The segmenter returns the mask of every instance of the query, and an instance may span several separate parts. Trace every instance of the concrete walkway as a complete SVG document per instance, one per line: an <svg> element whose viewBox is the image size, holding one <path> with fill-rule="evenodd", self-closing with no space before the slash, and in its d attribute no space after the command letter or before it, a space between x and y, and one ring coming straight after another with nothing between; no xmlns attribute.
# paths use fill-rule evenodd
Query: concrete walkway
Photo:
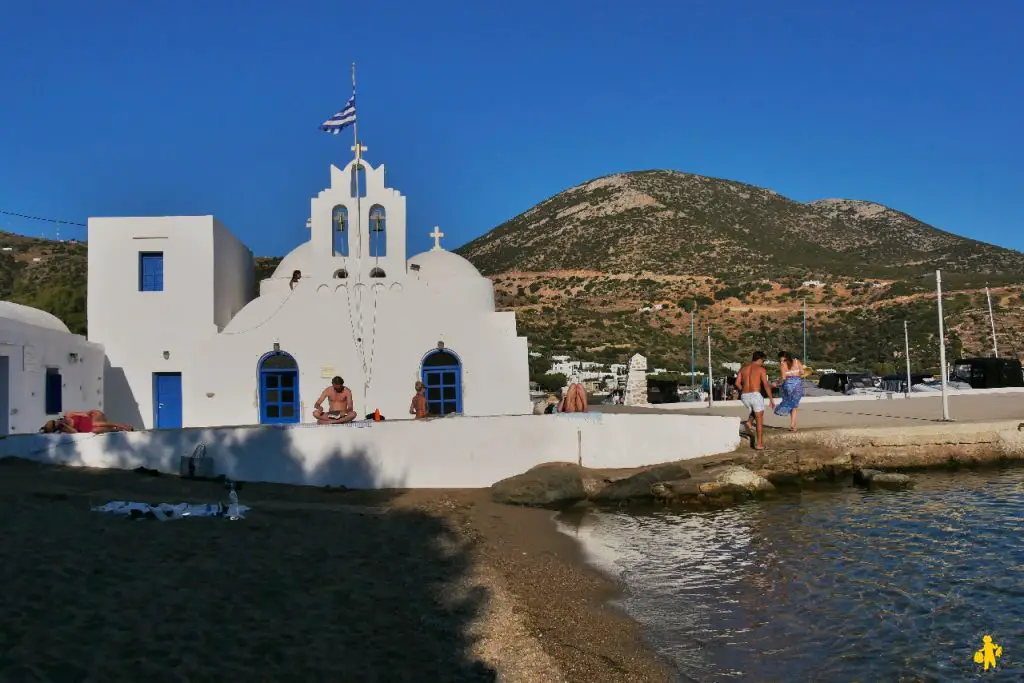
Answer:
<svg viewBox="0 0 1024 683"><path fill-rule="evenodd" d="M916 396L911 399L849 400L819 400L802 404L798 414L798 428L816 429L923 425L941 423L942 411L940 396ZM965 394L948 397L950 418L959 423L986 422L1017 420L1024 422L1024 393L996 393L973 396ZM684 410L653 407L649 408L591 404L591 410L612 413L669 413L681 415L711 415L746 418L746 409L734 402L717 404L712 409L691 407ZM789 417L776 417L766 405L765 423L767 429L789 429Z"/></svg>

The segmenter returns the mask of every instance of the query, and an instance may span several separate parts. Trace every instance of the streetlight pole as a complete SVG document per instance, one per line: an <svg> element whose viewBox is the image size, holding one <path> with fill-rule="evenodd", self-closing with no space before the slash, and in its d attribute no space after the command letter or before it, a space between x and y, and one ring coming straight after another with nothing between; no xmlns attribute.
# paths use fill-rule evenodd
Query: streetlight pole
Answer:
<svg viewBox="0 0 1024 683"><path fill-rule="evenodd" d="M950 421L949 415L947 385L946 346L945 347L941 278L941 270L936 270L937 301L939 324L940 360L941 385L942 403L942 421Z"/></svg>
<svg viewBox="0 0 1024 683"><path fill-rule="evenodd" d="M803 323L802 327L803 337L803 348L802 361L805 367L807 364L807 301L805 296L803 302Z"/></svg>
<svg viewBox="0 0 1024 683"><path fill-rule="evenodd" d="M708 407L711 408L713 404L713 385L712 370L711 347L712 340L711 337L711 329L709 325L707 334L708 352L708 378L709 382L708 393Z"/></svg>
<svg viewBox="0 0 1024 683"><path fill-rule="evenodd" d="M911 367L909 343L908 325L906 320L904 320L905 347L906 369L906 378L907 382L906 391L907 396L909 397L911 390L912 383L911 376Z"/></svg>
<svg viewBox="0 0 1024 683"><path fill-rule="evenodd" d="M690 365L691 385L691 392L695 391L695 314L696 304L690 311L691 325L691 361Z"/></svg>
<svg viewBox="0 0 1024 683"><path fill-rule="evenodd" d="M988 309L990 320L993 348L994 357L998 359L999 357L995 323L994 322L994 318L990 291L987 283L985 288L988 306Z"/></svg>

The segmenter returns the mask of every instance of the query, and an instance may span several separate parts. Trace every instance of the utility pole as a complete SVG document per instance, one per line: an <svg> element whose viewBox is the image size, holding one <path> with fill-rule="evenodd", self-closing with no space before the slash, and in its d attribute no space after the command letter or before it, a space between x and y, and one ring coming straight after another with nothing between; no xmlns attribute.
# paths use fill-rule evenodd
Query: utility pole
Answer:
<svg viewBox="0 0 1024 683"><path fill-rule="evenodd" d="M940 360L941 387L942 403L942 421L950 421L948 403L947 380L946 350L944 334L944 326L941 283L941 270L936 270L937 301L939 324Z"/></svg>
<svg viewBox="0 0 1024 683"><path fill-rule="evenodd" d="M713 404L713 378L711 352L711 346L712 342L711 335L711 329L709 325L707 334L708 352L708 378L709 382L708 401L708 407L711 408Z"/></svg>
<svg viewBox="0 0 1024 683"><path fill-rule="evenodd" d="M988 305L988 309L990 320L994 357L998 359L999 357L995 323L991 298L987 282L985 288Z"/></svg>
<svg viewBox="0 0 1024 683"><path fill-rule="evenodd" d="M691 385L691 392L695 391L695 364L696 360L695 349L695 323L696 303L690 311L691 325L691 361L690 365Z"/></svg>
<svg viewBox="0 0 1024 683"><path fill-rule="evenodd" d="M907 383L906 388L906 394L909 398L911 391L912 382L911 377L911 367L909 343L909 338L907 321L904 320L905 349L906 369L906 379Z"/></svg>
<svg viewBox="0 0 1024 683"><path fill-rule="evenodd" d="M803 349L802 362L806 368L807 363L807 301L805 296L803 302Z"/></svg>

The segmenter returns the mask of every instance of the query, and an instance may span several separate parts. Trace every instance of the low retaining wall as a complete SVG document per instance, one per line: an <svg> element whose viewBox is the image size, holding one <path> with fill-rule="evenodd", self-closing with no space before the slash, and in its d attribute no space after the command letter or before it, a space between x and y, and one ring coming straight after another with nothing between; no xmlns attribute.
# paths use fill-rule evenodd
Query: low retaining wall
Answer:
<svg viewBox="0 0 1024 683"><path fill-rule="evenodd" d="M1024 460L1024 424L1019 420L979 423L940 423L928 425L892 427L870 427L824 430L808 430L796 433L773 435L772 450L808 451L826 450L853 457L860 466L890 468L925 468L961 464L982 464L987 462Z"/></svg>
<svg viewBox="0 0 1024 683"><path fill-rule="evenodd" d="M181 456L190 456L199 443L206 443L206 455L214 461L214 473L236 480L294 484L345 486L353 488L481 488L545 462L570 462L593 468L624 468L699 457L733 450L740 442L735 418L683 415L641 415L588 413L535 416L461 417L421 421L365 422L334 426L236 427L144 431L97 435L18 435L0 439L0 457L20 457L48 463L91 467L133 469L141 466L167 473L179 473Z"/></svg>
<svg viewBox="0 0 1024 683"><path fill-rule="evenodd" d="M941 392L913 392L909 394L894 392L848 395L837 393L833 395L805 395L801 400L801 405L819 403L832 403L856 401L879 401L935 398L941 396ZM1024 394L1024 387L1007 387L1005 388L961 390L947 389L947 396L980 396L1004 394ZM699 402L687 402L654 404L646 403L637 407L649 408L661 410L679 410L684 411L706 409L708 405L706 400ZM719 400L713 402L713 407L742 407L742 402L738 400ZM777 388L774 392L775 399L779 400L779 393Z"/></svg>

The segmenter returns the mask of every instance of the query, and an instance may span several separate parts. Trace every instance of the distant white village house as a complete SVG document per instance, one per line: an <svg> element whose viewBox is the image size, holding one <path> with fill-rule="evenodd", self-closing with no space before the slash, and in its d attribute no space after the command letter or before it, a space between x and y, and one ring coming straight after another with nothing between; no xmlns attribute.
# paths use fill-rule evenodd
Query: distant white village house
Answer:
<svg viewBox="0 0 1024 683"><path fill-rule="evenodd" d="M10 302L0 301L0 435L35 432L47 421L67 411L82 411L104 407L103 382L104 352L102 346L89 342L82 336L71 334L63 322L47 312Z"/></svg>

